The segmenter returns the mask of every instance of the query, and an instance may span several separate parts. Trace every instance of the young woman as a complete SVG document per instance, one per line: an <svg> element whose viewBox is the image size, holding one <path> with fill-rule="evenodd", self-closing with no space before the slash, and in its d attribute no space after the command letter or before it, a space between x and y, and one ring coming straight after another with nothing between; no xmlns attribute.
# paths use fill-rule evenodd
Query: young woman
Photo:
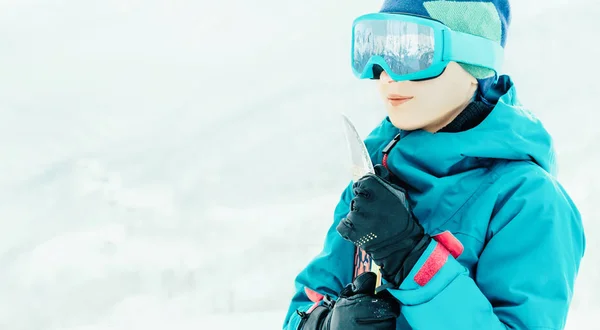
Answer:
<svg viewBox="0 0 600 330"><path fill-rule="evenodd" d="M296 278L296 287L283 328L308 330L319 329L458 329L462 330L529 329L564 329L574 283L584 251L585 239L579 211L555 177L555 159L551 138L538 119L519 105L513 83L507 75L498 76L510 18L508 0L482 1L450 1L386 0L380 12L359 17L353 25L353 70L358 78L377 80L388 115L365 141L376 168L375 175L367 175L348 186L335 210L334 222L327 234L323 250ZM368 268L371 260L380 267L383 283L376 288L376 275Z"/></svg>

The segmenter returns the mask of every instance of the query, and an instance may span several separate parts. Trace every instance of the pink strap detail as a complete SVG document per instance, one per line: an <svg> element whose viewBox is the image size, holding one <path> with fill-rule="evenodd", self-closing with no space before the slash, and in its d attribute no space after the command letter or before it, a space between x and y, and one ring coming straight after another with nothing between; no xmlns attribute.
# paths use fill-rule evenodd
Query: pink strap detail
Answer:
<svg viewBox="0 0 600 330"><path fill-rule="evenodd" d="M310 313L314 311L319 305L319 302L315 302L307 311L306 313Z"/></svg>
<svg viewBox="0 0 600 330"><path fill-rule="evenodd" d="M305 286L304 290L307 296L314 304L307 311L307 313L311 313L315 308L319 306L320 301L324 299L324 295L321 294Z"/></svg>
<svg viewBox="0 0 600 330"><path fill-rule="evenodd" d="M424 287L443 266L446 262L450 253L442 244L437 244L434 250L427 259L415 276L414 280L417 284Z"/></svg>
<svg viewBox="0 0 600 330"><path fill-rule="evenodd" d="M305 287L304 290L308 298L313 302L319 302L324 299L324 295L321 294L307 287Z"/></svg>
<svg viewBox="0 0 600 330"><path fill-rule="evenodd" d="M454 258L458 258L462 253L464 251L464 247L460 241L449 231L445 231L432 237L439 243L443 245L450 253Z"/></svg>

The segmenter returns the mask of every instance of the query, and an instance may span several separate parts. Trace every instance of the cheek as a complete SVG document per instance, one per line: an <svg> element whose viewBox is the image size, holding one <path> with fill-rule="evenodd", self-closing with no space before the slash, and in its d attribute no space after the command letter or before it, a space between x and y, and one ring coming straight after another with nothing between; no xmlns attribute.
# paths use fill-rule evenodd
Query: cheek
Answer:
<svg viewBox="0 0 600 330"><path fill-rule="evenodd" d="M444 91L438 91L434 93L430 93L424 97L419 98L420 103L422 108L428 112L442 112L446 104L446 96Z"/></svg>
<svg viewBox="0 0 600 330"><path fill-rule="evenodd" d="M462 90L458 90L454 87L449 87L444 80L440 79L438 80L433 80L428 83L421 86L418 102L419 107L423 113L423 116L427 116L434 120L441 116L443 116L457 106L457 100L462 98L463 93Z"/></svg>

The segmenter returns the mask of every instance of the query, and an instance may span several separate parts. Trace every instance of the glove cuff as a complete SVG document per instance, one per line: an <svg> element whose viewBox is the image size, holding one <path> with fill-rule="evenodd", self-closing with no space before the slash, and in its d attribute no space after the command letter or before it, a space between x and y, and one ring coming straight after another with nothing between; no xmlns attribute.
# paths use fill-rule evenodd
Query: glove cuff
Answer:
<svg viewBox="0 0 600 330"><path fill-rule="evenodd" d="M391 274L387 274L384 268L381 269L382 276L387 282L392 283L395 289L400 286L400 285L409 274L416 264L419 259L427 248L430 243L432 239L430 235L425 234L417 243L405 259L402 265L399 270L395 273Z"/></svg>
<svg viewBox="0 0 600 330"><path fill-rule="evenodd" d="M308 313L304 313L300 314L302 318L297 330L328 330L329 326L327 323L327 318L330 312L330 308L323 306L317 306L312 312Z"/></svg>

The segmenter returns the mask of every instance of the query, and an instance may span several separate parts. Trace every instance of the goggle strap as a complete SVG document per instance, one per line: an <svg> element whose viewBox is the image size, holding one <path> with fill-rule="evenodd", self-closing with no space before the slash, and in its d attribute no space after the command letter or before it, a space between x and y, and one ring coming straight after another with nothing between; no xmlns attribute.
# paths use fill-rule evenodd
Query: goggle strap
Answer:
<svg viewBox="0 0 600 330"><path fill-rule="evenodd" d="M450 30L444 30L444 40L443 61L452 61L485 67L494 70L497 74L500 70L503 62L504 50L500 44L478 36ZM489 55L494 53L494 57ZM445 35L449 32L449 36Z"/></svg>

